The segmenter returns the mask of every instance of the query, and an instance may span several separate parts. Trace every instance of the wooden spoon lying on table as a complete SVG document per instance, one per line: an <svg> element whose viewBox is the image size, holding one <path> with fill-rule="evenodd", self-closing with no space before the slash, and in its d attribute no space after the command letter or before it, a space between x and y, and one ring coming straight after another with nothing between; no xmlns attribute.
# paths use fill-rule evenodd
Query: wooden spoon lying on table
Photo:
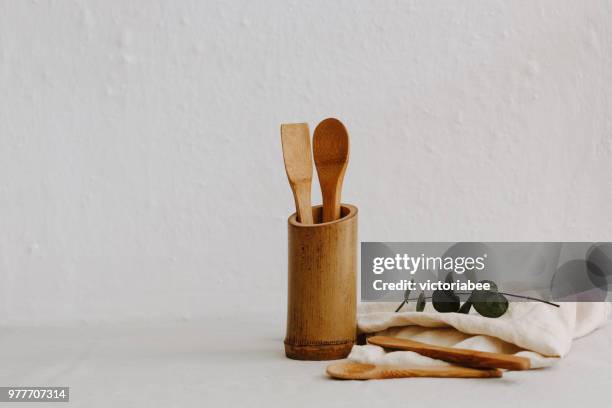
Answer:
<svg viewBox="0 0 612 408"><path fill-rule="evenodd" d="M297 123L295 124L281 124L281 139L286 172L294 197L297 215L297 220L303 224L313 224L311 201L312 160L309 129L307 123Z"/></svg>
<svg viewBox="0 0 612 408"><path fill-rule="evenodd" d="M477 368L501 368L511 370L526 370L530 368L530 360L526 358L511 355L457 348L437 346L410 340L383 336L372 336L367 339L367 343L387 348L397 350L412 351L425 356L465 366Z"/></svg>
<svg viewBox="0 0 612 408"><path fill-rule="evenodd" d="M416 377L435 377L448 378L452 377L461 378L497 378L502 377L502 371L495 369L478 369L465 367L455 366L425 367L403 367L381 366L370 364L366 364L351 362L344 362L331 365L327 367L326 371L329 376L336 379L361 380L399 378Z"/></svg>
<svg viewBox="0 0 612 408"><path fill-rule="evenodd" d="M323 203L323 222L327 222L336 220L340 218L340 202L342 185L349 157L349 138L345 127L338 119L332 118L328 118L319 123L314 132L313 141L313 150L315 163L322 193Z"/></svg>

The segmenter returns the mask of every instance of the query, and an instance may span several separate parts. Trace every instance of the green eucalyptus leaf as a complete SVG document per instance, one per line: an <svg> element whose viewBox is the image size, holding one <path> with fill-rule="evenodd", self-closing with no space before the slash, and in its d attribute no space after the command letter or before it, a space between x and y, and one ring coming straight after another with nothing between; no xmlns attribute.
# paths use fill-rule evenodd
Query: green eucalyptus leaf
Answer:
<svg viewBox="0 0 612 408"><path fill-rule="evenodd" d="M495 292L485 291L485 293L480 295L478 302L474 302L474 307L478 313L485 317L496 318L500 317L507 311L509 304L507 298L503 295L499 293Z"/></svg>
<svg viewBox="0 0 612 408"><path fill-rule="evenodd" d="M437 290L432 293L432 302L434 307L437 312L444 313L457 312L460 307L460 300L458 296L452 291Z"/></svg>
<svg viewBox="0 0 612 408"><path fill-rule="evenodd" d="M488 283L490 287L491 288L487 291L494 292L498 292L498 287L496 283L490 280L483 280L479 282L479 283L483 284Z"/></svg>
<svg viewBox="0 0 612 408"><path fill-rule="evenodd" d="M472 304L482 303L490 293L495 293L483 290L474 290L470 296L468 300L470 300Z"/></svg>
<svg viewBox="0 0 612 408"><path fill-rule="evenodd" d="M498 289L497 285L493 281L487 280L483 280L479 282L480 284L488 283L491 289L487 290L483 289L477 290L473 290L468 300L470 300L473 304L480 303L484 302L488 296L492 293L497 293Z"/></svg>
<svg viewBox="0 0 612 408"><path fill-rule="evenodd" d="M472 302L468 299L469 300L465 301L458 311L458 313L467 314L468 314L471 309L472 305Z"/></svg>
<svg viewBox="0 0 612 408"><path fill-rule="evenodd" d="M451 271L446 275L445 280L446 283L453 283L454 281L453 272Z"/></svg>
<svg viewBox="0 0 612 408"><path fill-rule="evenodd" d="M424 310L426 303L425 296L423 292L421 292L417 300L416 309L417 312L421 312Z"/></svg>

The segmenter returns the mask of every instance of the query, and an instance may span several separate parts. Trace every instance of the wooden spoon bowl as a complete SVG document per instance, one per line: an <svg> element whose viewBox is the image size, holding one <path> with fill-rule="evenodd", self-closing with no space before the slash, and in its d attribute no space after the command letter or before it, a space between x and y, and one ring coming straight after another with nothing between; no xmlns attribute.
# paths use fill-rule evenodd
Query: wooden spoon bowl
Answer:
<svg viewBox="0 0 612 408"><path fill-rule="evenodd" d="M323 222L327 222L336 220L340 218L340 202L342 185L349 157L349 139L347 130L339 120L334 118L328 118L319 123L314 132L313 141L313 154L323 198Z"/></svg>

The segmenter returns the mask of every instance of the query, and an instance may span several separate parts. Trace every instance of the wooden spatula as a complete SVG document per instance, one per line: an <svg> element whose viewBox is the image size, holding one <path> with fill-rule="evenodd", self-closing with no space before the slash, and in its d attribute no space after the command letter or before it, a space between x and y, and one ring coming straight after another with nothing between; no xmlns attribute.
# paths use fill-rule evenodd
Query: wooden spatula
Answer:
<svg viewBox="0 0 612 408"><path fill-rule="evenodd" d="M281 124L281 139L286 173L294 196L295 203L298 221L304 224L313 224L311 201L312 159L309 129L307 123L297 123L295 124Z"/></svg>
<svg viewBox="0 0 612 408"><path fill-rule="evenodd" d="M479 351L466 349L437 346L410 340L383 336L372 336L367 339L368 343L391 349L398 350L412 351L425 356L465 366L479 368L501 368L511 370L526 370L530 368L530 360L526 358L504 354Z"/></svg>
<svg viewBox="0 0 612 408"><path fill-rule="evenodd" d="M451 377L464 378L497 378L502 377L502 371L495 369L478 369L465 367L455 366L425 367L403 367L381 366L370 364L366 364L351 362L344 362L331 365L327 367L326 372L330 377L339 379L356 380L384 379L395 378L418 377L438 377L447 378Z"/></svg>
<svg viewBox="0 0 612 408"><path fill-rule="evenodd" d="M314 159L322 192L323 204L323 222L333 221L340 218L340 202L342 185L349 157L349 139L348 134L344 126L338 119L333 118L329 118L324 120L316 127L313 138L313 147Z"/></svg>

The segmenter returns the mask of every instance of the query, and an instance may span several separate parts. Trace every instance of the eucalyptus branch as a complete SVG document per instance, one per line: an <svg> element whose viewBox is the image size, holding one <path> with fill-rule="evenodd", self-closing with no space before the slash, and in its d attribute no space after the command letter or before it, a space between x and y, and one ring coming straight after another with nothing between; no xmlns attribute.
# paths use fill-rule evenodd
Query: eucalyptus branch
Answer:
<svg viewBox="0 0 612 408"><path fill-rule="evenodd" d="M424 307L424 299L433 299L434 308L440 312L451 312L468 313L473 305L480 314L486 317L498 317L502 315L506 312L508 305L508 301L504 296L508 296L541 302L556 307L560 307L559 304L533 297L520 295L498 291L496 286L493 282L489 282L494 286L491 290L476 290L472 292L458 292L438 290L431 296L424 296L423 291L418 298L409 298L410 290L406 291L404 299L394 312L399 312L404 305L411 301L417 301L417 311L422 311ZM458 295L466 295L470 297L464 302L464 307L460 307L460 300Z"/></svg>

